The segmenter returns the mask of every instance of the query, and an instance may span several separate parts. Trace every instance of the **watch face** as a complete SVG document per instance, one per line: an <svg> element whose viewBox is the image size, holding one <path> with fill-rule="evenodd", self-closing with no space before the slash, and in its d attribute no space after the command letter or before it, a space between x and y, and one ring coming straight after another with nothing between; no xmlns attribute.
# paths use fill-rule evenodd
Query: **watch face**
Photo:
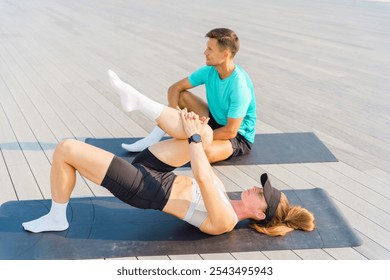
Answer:
<svg viewBox="0 0 390 280"><path fill-rule="evenodd" d="M192 136L193 142L199 143L200 141L201 143L201 136L199 134L195 134Z"/></svg>

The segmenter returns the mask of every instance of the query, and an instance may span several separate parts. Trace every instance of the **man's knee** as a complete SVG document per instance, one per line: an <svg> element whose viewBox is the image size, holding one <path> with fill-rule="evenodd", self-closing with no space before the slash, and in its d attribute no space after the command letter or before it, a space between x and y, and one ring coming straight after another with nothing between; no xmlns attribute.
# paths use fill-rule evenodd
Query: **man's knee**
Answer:
<svg viewBox="0 0 390 280"><path fill-rule="evenodd" d="M191 97L192 93L189 93L191 92L185 90L185 91L178 92L177 90L174 90L175 84L168 89L167 97L169 106L172 107L176 108L176 105L183 109L183 108L188 107L189 103L191 103Z"/></svg>
<svg viewBox="0 0 390 280"><path fill-rule="evenodd" d="M191 92L187 91L183 91L179 94L178 99L178 104L181 109L190 107L193 99L193 94Z"/></svg>

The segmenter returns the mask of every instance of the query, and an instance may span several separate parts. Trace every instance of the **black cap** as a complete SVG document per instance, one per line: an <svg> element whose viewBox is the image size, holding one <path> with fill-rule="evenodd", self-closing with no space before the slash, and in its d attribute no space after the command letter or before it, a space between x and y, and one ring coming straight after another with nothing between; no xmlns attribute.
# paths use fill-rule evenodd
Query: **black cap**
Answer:
<svg viewBox="0 0 390 280"><path fill-rule="evenodd" d="M265 173L261 175L260 179L263 189L263 193L268 206L265 213L267 217L263 220L259 221L259 223L264 224L268 223L271 220L275 213L280 201L281 193L281 192L273 187L272 186L270 182L266 173Z"/></svg>

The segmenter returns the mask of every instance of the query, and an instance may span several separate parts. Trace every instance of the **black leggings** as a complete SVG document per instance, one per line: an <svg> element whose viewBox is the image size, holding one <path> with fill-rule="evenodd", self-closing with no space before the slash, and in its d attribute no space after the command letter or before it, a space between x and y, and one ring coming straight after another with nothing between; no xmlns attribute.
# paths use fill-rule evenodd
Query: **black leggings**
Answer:
<svg viewBox="0 0 390 280"><path fill-rule="evenodd" d="M101 185L106 188L116 197L128 204L141 209L151 209L162 210L165 206L169 198L173 182L177 175L172 172L175 168L164 163L158 159L147 149L138 154L131 164L120 157L114 156Z"/></svg>

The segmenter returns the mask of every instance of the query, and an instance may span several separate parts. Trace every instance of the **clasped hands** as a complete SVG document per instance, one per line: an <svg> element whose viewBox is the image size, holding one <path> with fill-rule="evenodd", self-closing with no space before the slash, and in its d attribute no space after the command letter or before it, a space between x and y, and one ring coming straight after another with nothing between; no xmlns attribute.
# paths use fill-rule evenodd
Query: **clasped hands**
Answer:
<svg viewBox="0 0 390 280"><path fill-rule="evenodd" d="M181 109L177 106L178 113L180 114L182 122L183 128L188 137L189 137L195 134L201 134L204 128L207 124L210 118L206 117L201 117L195 113L193 112L188 112L187 108Z"/></svg>

